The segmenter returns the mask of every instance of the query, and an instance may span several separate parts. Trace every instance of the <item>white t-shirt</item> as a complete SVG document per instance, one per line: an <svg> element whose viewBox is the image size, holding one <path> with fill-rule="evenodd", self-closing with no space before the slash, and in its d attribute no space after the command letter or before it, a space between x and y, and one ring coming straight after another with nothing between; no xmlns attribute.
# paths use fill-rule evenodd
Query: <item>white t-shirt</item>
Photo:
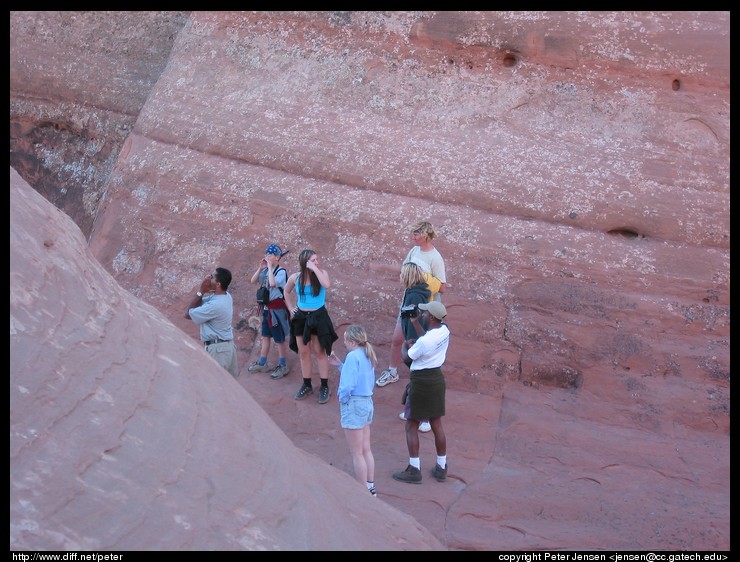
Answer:
<svg viewBox="0 0 740 562"><path fill-rule="evenodd" d="M450 332L446 324L443 323L437 328L429 330L422 336L416 340L414 344L408 351L408 356L412 359L412 363L410 367L410 371L441 367L445 361L450 337Z"/></svg>
<svg viewBox="0 0 740 562"><path fill-rule="evenodd" d="M408 253L404 262L411 262L415 263L426 272L430 273L443 283L446 283L445 265L442 256L436 248L428 251L423 251L420 247L415 245L411 249Z"/></svg>

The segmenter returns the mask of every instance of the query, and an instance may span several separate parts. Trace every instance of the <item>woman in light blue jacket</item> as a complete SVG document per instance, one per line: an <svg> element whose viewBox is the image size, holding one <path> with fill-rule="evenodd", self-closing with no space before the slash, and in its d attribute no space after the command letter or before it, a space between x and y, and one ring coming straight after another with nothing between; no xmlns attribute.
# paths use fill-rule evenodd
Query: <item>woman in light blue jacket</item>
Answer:
<svg viewBox="0 0 740 562"><path fill-rule="evenodd" d="M340 368L340 377L337 394L340 405L340 421L348 443L352 457L355 475L358 481L366 483L367 488L375 498L376 494L374 482L375 463L370 443L370 426L373 420L374 406L372 398L375 378L375 367L377 359L373 346L368 342L365 328L356 324L348 327L344 334L344 344L348 351L343 364L333 351L329 358L329 363Z"/></svg>

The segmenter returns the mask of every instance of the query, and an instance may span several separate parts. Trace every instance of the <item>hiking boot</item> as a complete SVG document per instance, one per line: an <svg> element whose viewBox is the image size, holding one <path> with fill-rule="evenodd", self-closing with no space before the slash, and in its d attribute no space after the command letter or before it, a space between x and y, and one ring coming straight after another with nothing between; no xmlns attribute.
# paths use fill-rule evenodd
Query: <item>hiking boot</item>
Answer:
<svg viewBox="0 0 740 562"><path fill-rule="evenodd" d="M312 386L310 386L303 384L298 391L295 396L295 400L302 400L309 396L309 395L313 394L313 390Z"/></svg>
<svg viewBox="0 0 740 562"><path fill-rule="evenodd" d="M324 386L319 388L319 396L318 400L319 404L323 404L327 402L328 402L330 394L330 390L328 386Z"/></svg>
<svg viewBox="0 0 740 562"><path fill-rule="evenodd" d="M290 369L288 365L280 365L280 364L275 367L270 376L271 379L277 379L281 378L285 376L289 373Z"/></svg>
<svg viewBox="0 0 740 562"><path fill-rule="evenodd" d="M273 369L272 368L266 363L263 365L259 364L259 362L255 361L255 362L251 364L248 368L249 373L250 372L267 372Z"/></svg>
<svg viewBox="0 0 740 562"><path fill-rule="evenodd" d="M424 421L420 423L419 427L419 431L425 433L431 431L431 426L429 422L428 421Z"/></svg>
<svg viewBox="0 0 740 562"><path fill-rule="evenodd" d="M422 481L422 476L420 470L416 468L409 464L404 472L394 472L392 475L393 479L403 482L410 483L420 484Z"/></svg>
<svg viewBox="0 0 740 562"><path fill-rule="evenodd" d="M397 382L399 380L399 376L397 370L388 368L382 372L380 377L376 381L377 386L382 387L388 385L388 384Z"/></svg>
<svg viewBox="0 0 740 562"><path fill-rule="evenodd" d="M447 467L442 469L437 462L431 472L432 475L437 481L442 482L446 480Z"/></svg>

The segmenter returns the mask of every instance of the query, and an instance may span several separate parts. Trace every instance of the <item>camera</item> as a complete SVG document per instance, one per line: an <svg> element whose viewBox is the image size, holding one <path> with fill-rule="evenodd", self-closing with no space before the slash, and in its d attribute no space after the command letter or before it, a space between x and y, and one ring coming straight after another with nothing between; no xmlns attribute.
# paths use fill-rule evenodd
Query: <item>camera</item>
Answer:
<svg viewBox="0 0 740 562"><path fill-rule="evenodd" d="M418 316L418 311L416 305L409 305L405 306L402 306L400 310L402 310L400 314L401 318L414 318Z"/></svg>

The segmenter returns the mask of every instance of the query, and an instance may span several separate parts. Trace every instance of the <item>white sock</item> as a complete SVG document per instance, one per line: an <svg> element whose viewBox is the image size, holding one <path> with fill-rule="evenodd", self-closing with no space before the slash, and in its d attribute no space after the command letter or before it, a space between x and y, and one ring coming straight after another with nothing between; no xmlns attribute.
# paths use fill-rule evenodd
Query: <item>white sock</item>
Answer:
<svg viewBox="0 0 740 562"><path fill-rule="evenodd" d="M374 482L366 481L366 485L369 491L370 490L374 488Z"/></svg>
<svg viewBox="0 0 740 562"><path fill-rule="evenodd" d="M395 367L390 367L390 365L388 369L390 373L394 375L397 374L397 368Z"/></svg>
<svg viewBox="0 0 740 562"><path fill-rule="evenodd" d="M414 467L420 470L420 460L419 456L414 458L410 457L409 460L409 464Z"/></svg>
<svg viewBox="0 0 740 562"><path fill-rule="evenodd" d="M445 469L446 467L446 455L442 456L437 456L437 464L441 467L439 468Z"/></svg>

